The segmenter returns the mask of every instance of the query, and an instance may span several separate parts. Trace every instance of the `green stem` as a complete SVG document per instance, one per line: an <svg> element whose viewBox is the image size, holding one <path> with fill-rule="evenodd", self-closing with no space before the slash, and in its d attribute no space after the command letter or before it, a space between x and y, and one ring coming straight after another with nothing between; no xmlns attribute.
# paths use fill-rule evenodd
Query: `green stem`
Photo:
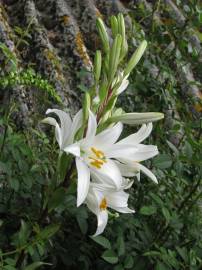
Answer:
<svg viewBox="0 0 202 270"><path fill-rule="evenodd" d="M57 183L58 183L62 182L60 180L61 175L60 174L61 160L63 153L64 152L60 151L58 156L57 165L56 171L57 175Z"/></svg>
<svg viewBox="0 0 202 270"><path fill-rule="evenodd" d="M4 131L3 139L0 151L0 157L3 153L3 152L5 144L7 134L8 128L8 124L6 124Z"/></svg>
<svg viewBox="0 0 202 270"><path fill-rule="evenodd" d="M6 104L7 108L6 106L5 113L5 121L4 128L5 126L4 131L2 144L0 150L0 158L3 153L4 148L6 140L8 129L8 124L9 120L10 112L12 109L11 107L10 109L10 93L9 91L8 98L8 104Z"/></svg>
<svg viewBox="0 0 202 270"><path fill-rule="evenodd" d="M75 161L72 161L72 162L69 169L66 174L65 177L64 182L63 180L62 185L63 187L67 187L71 184L70 183L71 176L75 167Z"/></svg>

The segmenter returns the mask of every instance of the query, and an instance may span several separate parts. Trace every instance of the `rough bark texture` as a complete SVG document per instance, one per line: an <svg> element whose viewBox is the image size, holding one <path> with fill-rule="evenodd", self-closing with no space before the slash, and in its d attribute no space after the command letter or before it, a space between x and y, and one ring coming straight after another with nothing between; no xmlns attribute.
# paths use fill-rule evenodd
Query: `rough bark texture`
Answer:
<svg viewBox="0 0 202 270"><path fill-rule="evenodd" d="M90 84L92 79L90 76L83 82L81 78L76 75L81 69L90 70L92 66L91 62L92 54L99 45L99 41L97 36L95 23L97 17L103 17L102 12L107 17L114 13L125 12L125 8L120 1L70 0L47 0L43 1L39 0L5 0L0 2L0 41L6 44L17 57L19 61L19 68L31 66L39 73L52 82L55 87L57 92L62 98L64 105L68 106L73 114L79 105L80 101L80 95L77 89L79 83ZM20 111L17 117L20 122L26 125L30 115L37 111L44 110L42 104L36 100L36 89L25 89L21 86L11 90L20 104ZM29 45L23 45L18 43L19 38L13 30L16 25L24 29L28 29L29 34L31 34L31 39L28 39Z"/></svg>
<svg viewBox="0 0 202 270"><path fill-rule="evenodd" d="M146 0L142 1L96 0L11 0L1 0L0 9L0 42L4 42L17 56L19 60L19 68L29 66L33 66L35 70L51 81L54 85L58 94L62 97L64 104L69 107L73 115L80 102L80 94L77 90L78 85L82 79L77 77L77 72L82 69L90 70L92 65L91 62L93 52L99 47L99 41L95 27L95 22L97 17L102 17L106 21L110 15L120 12L127 13L130 6L140 2L144 3L151 13L153 9L153 5ZM17 118L26 124L26 120L33 112L46 110L41 102L37 102L37 89L29 88L17 87L11 91L20 104L20 112ZM179 79L184 95L195 97L200 97L200 92L197 86L192 86L189 82L194 80L194 75L192 71L191 66L187 65L185 69L176 65L176 70L179 74ZM184 16L172 0L168 0L164 2L168 7L169 14L179 27L185 27L186 20ZM13 30L15 26L19 26L25 30L28 26L31 39L28 39L29 45L18 44L18 38ZM200 42L190 29L190 39L199 50L201 49ZM153 18L161 23L161 15L154 11ZM90 84L92 79L90 76L82 83ZM176 118L180 118L174 104L173 106ZM130 18L127 16L127 23L130 24Z"/></svg>

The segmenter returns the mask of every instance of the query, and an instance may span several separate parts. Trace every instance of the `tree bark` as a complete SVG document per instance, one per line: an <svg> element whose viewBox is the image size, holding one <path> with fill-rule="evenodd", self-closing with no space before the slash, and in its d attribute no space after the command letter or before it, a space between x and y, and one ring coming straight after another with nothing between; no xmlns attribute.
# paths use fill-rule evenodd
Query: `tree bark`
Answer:
<svg viewBox="0 0 202 270"><path fill-rule="evenodd" d="M16 56L18 60L19 69L24 68L31 67L54 85L58 94L62 98L64 106L68 108L73 115L81 104L81 90L77 89L80 84L88 86L93 82L89 72L84 78L82 74L78 75L79 71L84 70L89 71L92 67L92 62L93 55L96 49L100 48L100 41L97 35L96 28L96 18L101 17L107 22L110 15L120 12L127 14L129 10L130 4L134 6L139 2L144 3L148 11L152 12L152 4L145 0L142 1L98 0L0 0L0 42L5 43ZM31 87L14 87L11 91L14 99L18 101L19 105L19 111L16 118L20 123L26 125L35 114L43 114L47 107L45 100L45 96L40 94L38 89ZM184 95L201 98L201 93L196 85L189 83L195 79L190 65L186 65L186 69L176 65L176 71L179 75L179 82ZM183 27L186 20L184 16L174 3L170 0L163 3L169 7L168 11L179 27ZM28 31L30 38L25 38L28 44L19 41L19 37L14 30L16 26ZM153 19L162 23L160 14L154 11ZM131 24L130 16L126 16L126 23ZM0 61L4 57L0 52ZM9 71L9 65L4 69ZM197 47L201 45L197 40ZM177 110L174 109L175 113L178 117ZM189 39L194 39L192 34Z"/></svg>
<svg viewBox="0 0 202 270"><path fill-rule="evenodd" d="M77 89L80 83L90 86L92 79L89 72L84 79L78 75L79 71L84 70L89 71L92 67L91 60L96 49L100 47L95 27L97 17L104 17L103 13L107 17L113 13L126 10L120 1L68 0L2 0L0 4L0 42L5 43L16 56L18 58L19 68L33 67L35 71L53 83L58 94L62 98L64 106L67 106L73 115L77 109L81 101L81 91ZM14 89L10 89L15 98L18 101L20 108L17 118L21 123L27 125L29 116L37 112L42 113L46 108L44 105L43 100L39 102L39 94L38 90L33 88L15 87ZM19 37L14 30L16 26L28 31L32 38L25 38L28 43L27 45L19 41ZM10 67L5 67L8 71ZM0 59L4 57L1 54Z"/></svg>

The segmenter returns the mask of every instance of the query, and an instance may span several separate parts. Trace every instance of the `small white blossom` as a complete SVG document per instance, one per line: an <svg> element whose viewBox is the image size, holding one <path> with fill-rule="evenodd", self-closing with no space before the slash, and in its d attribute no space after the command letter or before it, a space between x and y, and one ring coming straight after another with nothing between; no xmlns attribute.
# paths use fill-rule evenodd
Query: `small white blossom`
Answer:
<svg viewBox="0 0 202 270"><path fill-rule="evenodd" d="M107 224L108 220L108 210L106 209L110 208L118 212L123 213L134 213L135 211L129 208L128 207L128 202L129 194L128 194L122 190L118 191L112 191L107 189L103 186L91 183L90 186L88 194L86 199L86 203L88 207L97 217L97 228L96 232L94 236L101 234L104 230Z"/></svg>

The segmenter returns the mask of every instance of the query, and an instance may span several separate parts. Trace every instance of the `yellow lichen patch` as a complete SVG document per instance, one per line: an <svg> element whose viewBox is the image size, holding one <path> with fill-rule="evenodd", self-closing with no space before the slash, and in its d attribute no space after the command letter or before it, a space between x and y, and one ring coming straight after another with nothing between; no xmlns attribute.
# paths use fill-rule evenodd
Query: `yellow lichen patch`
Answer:
<svg viewBox="0 0 202 270"><path fill-rule="evenodd" d="M46 57L58 70L59 71L61 70L60 63L59 59L57 57L54 52L46 48L44 51L44 53Z"/></svg>
<svg viewBox="0 0 202 270"><path fill-rule="evenodd" d="M11 29L8 23L8 16L4 7L1 3L0 5L0 21L2 21L6 31L7 31L8 34L11 39L13 38L11 37L10 37L12 33Z"/></svg>
<svg viewBox="0 0 202 270"><path fill-rule="evenodd" d="M89 66L90 65L91 67L91 62L87 53L86 50L83 40L82 35L79 31L76 35L76 41L75 39L76 44L76 48L78 53L82 59L84 63L85 64Z"/></svg>
<svg viewBox="0 0 202 270"><path fill-rule="evenodd" d="M97 8L95 9L96 15L96 17L103 19L103 16Z"/></svg>
<svg viewBox="0 0 202 270"><path fill-rule="evenodd" d="M60 72L61 73L57 72L56 79L64 83L65 80L63 74Z"/></svg>
<svg viewBox="0 0 202 270"><path fill-rule="evenodd" d="M68 15L63 15L65 16L61 16L59 19L62 24L63 22L65 26L68 25L70 18Z"/></svg>
<svg viewBox="0 0 202 270"><path fill-rule="evenodd" d="M163 24L167 25L168 26L176 24L174 23L176 22L172 19L168 18L162 18Z"/></svg>
<svg viewBox="0 0 202 270"><path fill-rule="evenodd" d="M194 107L197 112L202 112L202 105L199 103L194 106Z"/></svg>
<svg viewBox="0 0 202 270"><path fill-rule="evenodd" d="M8 19L8 17L4 7L1 3L0 5L0 16L2 20L3 18L3 21L7 21Z"/></svg>
<svg viewBox="0 0 202 270"><path fill-rule="evenodd" d="M199 97L202 101L202 92L200 90L199 95Z"/></svg>
<svg viewBox="0 0 202 270"><path fill-rule="evenodd" d="M104 197L101 202L100 205L100 210L106 210L107 208L107 201L105 197Z"/></svg>
<svg viewBox="0 0 202 270"><path fill-rule="evenodd" d="M198 95L199 101L200 102L197 102L194 106L195 110L200 113L202 112L202 94L200 91Z"/></svg>
<svg viewBox="0 0 202 270"><path fill-rule="evenodd" d="M63 76L61 64L56 54L51 50L47 48L44 50L44 54L47 60L50 61L51 65L48 66L50 66L49 68L51 73L51 70L54 66L54 69L56 73L55 75L57 80L62 81L60 82L64 82L64 76Z"/></svg>

